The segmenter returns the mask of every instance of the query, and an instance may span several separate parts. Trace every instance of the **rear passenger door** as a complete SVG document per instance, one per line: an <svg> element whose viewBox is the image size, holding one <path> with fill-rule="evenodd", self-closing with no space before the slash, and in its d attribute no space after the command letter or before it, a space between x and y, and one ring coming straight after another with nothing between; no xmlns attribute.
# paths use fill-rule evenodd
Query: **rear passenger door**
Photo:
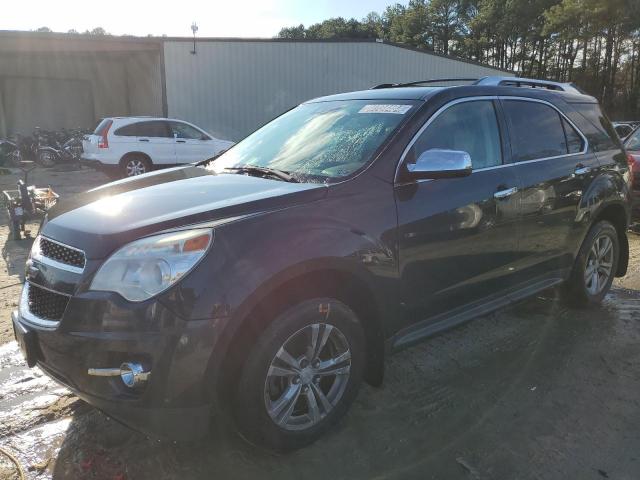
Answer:
<svg viewBox="0 0 640 480"><path fill-rule="evenodd" d="M582 195L589 187L599 166L596 157L587 151L587 142L583 135L567 117L551 104L540 100L512 97L500 99L508 128L513 162L521 185L519 195L521 206L521 217L519 249L518 282L531 282L556 280L564 276L573 263L576 238L581 232L576 220Z"/></svg>
<svg viewBox="0 0 640 480"><path fill-rule="evenodd" d="M512 168L505 168L500 124L496 109L497 99L490 98L456 101L437 112L416 137L403 159L404 164L414 162L424 150L443 149L465 151L471 156L473 171L468 177L413 181L395 185L395 191L398 214L398 237L402 300L408 311L407 324L425 319L427 324L438 321L438 315L501 296L501 292L509 288L514 271L511 266L517 252L517 225L519 209L517 197L517 178Z"/></svg>
<svg viewBox="0 0 640 480"><path fill-rule="evenodd" d="M156 120L151 121L146 121L136 124L136 141L138 150L148 154L154 164L161 165L172 165L176 164L175 142L168 121Z"/></svg>

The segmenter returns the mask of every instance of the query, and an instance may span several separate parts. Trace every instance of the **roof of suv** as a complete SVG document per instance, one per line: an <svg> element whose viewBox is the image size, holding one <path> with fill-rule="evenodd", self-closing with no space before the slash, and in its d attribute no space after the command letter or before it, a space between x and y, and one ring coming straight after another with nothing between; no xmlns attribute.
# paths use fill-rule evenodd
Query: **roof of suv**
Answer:
<svg viewBox="0 0 640 480"><path fill-rule="evenodd" d="M316 98L309 102L315 102L341 100L418 100L425 101L439 92L448 91L452 94L457 94L461 97L472 95L507 95L542 98L550 100L557 99L559 94L566 101L572 103L597 103L596 99L581 92L573 85L560 83L507 77L500 82L500 77L487 77L477 81L473 84L438 86L421 86L418 81L413 86L395 85L385 85L366 90L343 93ZM424 83L434 83L437 81L429 80ZM453 80L445 80L446 83ZM465 81L469 79L460 79Z"/></svg>
<svg viewBox="0 0 640 480"><path fill-rule="evenodd" d="M184 120L163 117L145 116L119 116L115 117L107 117L105 118L115 120L134 121L175 121L184 122Z"/></svg>

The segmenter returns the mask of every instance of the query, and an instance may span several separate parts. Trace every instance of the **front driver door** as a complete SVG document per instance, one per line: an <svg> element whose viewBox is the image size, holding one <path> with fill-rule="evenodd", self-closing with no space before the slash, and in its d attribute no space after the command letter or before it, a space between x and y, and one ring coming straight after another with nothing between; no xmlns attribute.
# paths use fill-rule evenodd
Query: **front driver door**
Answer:
<svg viewBox="0 0 640 480"><path fill-rule="evenodd" d="M503 163L504 142L501 132L496 99L463 99L452 103L433 115L407 152L403 162L413 162L423 152L429 149L461 150L470 154L473 168L472 175L460 178L410 181L397 184L395 188L399 224L398 235L402 300L408 314L405 320L407 325L424 320L426 324L439 320L438 315L459 308L468 308L491 297L497 297L510 286L517 257L518 236L516 231L519 212L518 180L512 167Z"/></svg>
<svg viewBox="0 0 640 480"><path fill-rule="evenodd" d="M170 123L175 140L177 164L196 162L210 158L216 154L215 145L211 138L203 132L188 124L176 121L171 121Z"/></svg>

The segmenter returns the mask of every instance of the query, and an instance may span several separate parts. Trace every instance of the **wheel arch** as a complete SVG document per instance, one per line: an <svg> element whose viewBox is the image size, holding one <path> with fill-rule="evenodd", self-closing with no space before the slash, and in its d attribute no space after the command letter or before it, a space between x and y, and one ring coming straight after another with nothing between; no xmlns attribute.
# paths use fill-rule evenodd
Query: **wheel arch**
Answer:
<svg viewBox="0 0 640 480"><path fill-rule="evenodd" d="M628 226L628 220L629 218L627 209L619 202L606 204L593 215L592 226L603 220L609 221L617 231L620 249L620 255L617 270L615 276L620 277L625 275L628 267L629 257L629 245L626 233Z"/></svg>
<svg viewBox="0 0 640 480"><path fill-rule="evenodd" d="M130 158L136 156L144 157L148 162L149 160L150 165L153 166L153 162L150 156L146 153L139 151L132 151L124 154L121 158L118 164L122 167L123 166L125 161Z"/></svg>
<svg viewBox="0 0 640 480"><path fill-rule="evenodd" d="M227 395L233 391L234 379L238 377L246 359L248 350L272 319L289 305L294 302L316 297L332 297L344 303L353 310L363 326L366 343L366 364L364 378L369 385L377 386L382 383L384 372L384 330L374 291L361 276L351 271L331 265L298 271L293 274L283 274L253 294L230 320L233 327L224 344L223 361L217 366L209 366L210 375L214 376L212 383L217 390L214 394L217 403L228 405L231 398Z"/></svg>

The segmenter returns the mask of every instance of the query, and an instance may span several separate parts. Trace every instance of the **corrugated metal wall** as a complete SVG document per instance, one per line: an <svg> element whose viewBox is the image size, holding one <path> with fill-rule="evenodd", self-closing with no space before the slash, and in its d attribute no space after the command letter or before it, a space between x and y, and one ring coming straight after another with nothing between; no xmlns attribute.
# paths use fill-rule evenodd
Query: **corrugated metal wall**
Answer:
<svg viewBox="0 0 640 480"><path fill-rule="evenodd" d="M129 101L129 115L136 116L144 115L151 116L163 116L163 95L161 79L162 79L162 70L159 52L142 52L140 53L133 53L128 56L126 63L127 80Z"/></svg>
<svg viewBox="0 0 640 480"><path fill-rule="evenodd" d="M163 115L160 50L155 51L131 52L112 54L101 52L90 53L66 52L45 53L39 52L0 53L0 137L17 133L30 134L36 126L48 129L71 128L77 127L93 128L99 119L106 116L133 115Z"/></svg>
<svg viewBox="0 0 640 480"><path fill-rule="evenodd" d="M439 77L477 77L502 74L497 70L461 61L423 53L375 42L316 42L198 41L195 55L190 53L194 46L191 42L166 40L164 46L167 102L169 116L194 122L218 137L237 141L275 116L305 100L323 95L368 88L376 83L403 82Z"/></svg>

